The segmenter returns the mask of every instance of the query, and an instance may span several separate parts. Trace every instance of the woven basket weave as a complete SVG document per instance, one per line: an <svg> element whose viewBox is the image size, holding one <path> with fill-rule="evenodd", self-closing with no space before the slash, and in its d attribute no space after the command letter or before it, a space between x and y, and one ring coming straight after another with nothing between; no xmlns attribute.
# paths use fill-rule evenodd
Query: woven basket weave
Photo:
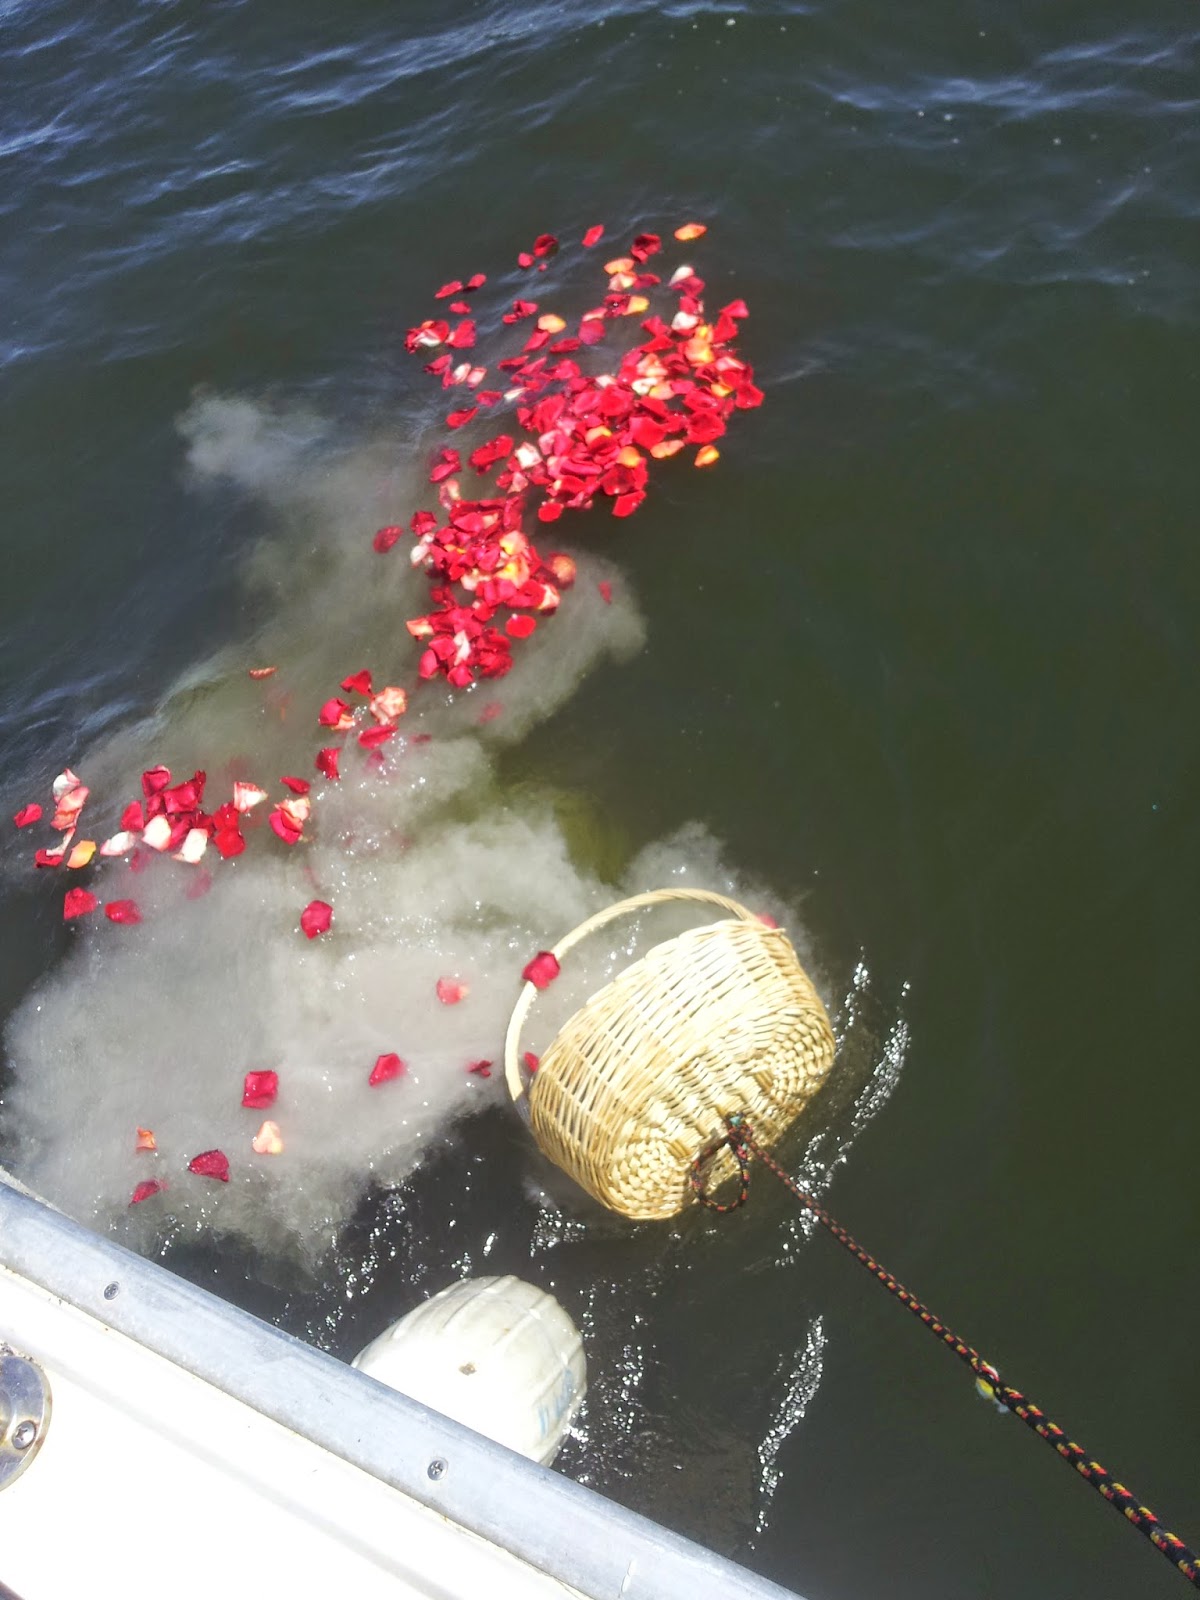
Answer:
<svg viewBox="0 0 1200 1600"><path fill-rule="evenodd" d="M768 927L739 903L708 891L675 889L644 893L598 912L562 939L552 952L560 961L583 939L619 916L672 901L709 903L728 915L659 944L614 977L567 1021L540 1059L536 1074L527 1082L519 1063L520 1035L537 990L527 982L514 1008L505 1044L506 1079L515 1103L527 1094L531 1129L543 1152L605 1206L637 1220L670 1218L695 1199L688 1179L694 1157L724 1134L727 1115L744 1112L759 1144L773 1144L828 1074L836 1047L826 1012L784 931ZM725 1149L714 1165L713 1182L733 1173L733 1160Z"/></svg>

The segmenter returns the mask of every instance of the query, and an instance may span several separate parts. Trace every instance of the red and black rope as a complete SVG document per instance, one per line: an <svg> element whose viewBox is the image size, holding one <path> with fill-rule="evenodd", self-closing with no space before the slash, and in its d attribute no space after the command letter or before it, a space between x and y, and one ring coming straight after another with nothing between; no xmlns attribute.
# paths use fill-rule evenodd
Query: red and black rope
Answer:
<svg viewBox="0 0 1200 1600"><path fill-rule="evenodd" d="M1181 1540L1160 1525L1158 1518L1104 1468L1071 1439L1022 1393L1002 1380L997 1369L949 1328L882 1266L758 1144L743 1117L729 1117L727 1135L702 1153L692 1162L691 1184L700 1201L710 1209L726 1214L745 1204L749 1194L751 1158L759 1159L838 1241L911 1312L973 1371L979 1392L1018 1417L1045 1441L1159 1550L1195 1586L1200 1589L1200 1558ZM733 1201L719 1204L706 1190L705 1180L713 1158L727 1146L738 1165L739 1193Z"/></svg>

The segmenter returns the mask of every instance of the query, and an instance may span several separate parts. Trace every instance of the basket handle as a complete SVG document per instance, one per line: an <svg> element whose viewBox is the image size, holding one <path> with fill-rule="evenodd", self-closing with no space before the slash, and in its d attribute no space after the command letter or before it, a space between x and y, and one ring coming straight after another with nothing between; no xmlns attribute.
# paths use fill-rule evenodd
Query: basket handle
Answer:
<svg viewBox="0 0 1200 1600"><path fill-rule="evenodd" d="M755 914L734 900L711 891L685 888L676 888L645 892L618 902L593 915L563 937L551 950L558 961L586 936L619 917L650 906L678 900L710 904L724 909L738 920L752 922L760 920ZM515 1004L505 1039L505 1077L512 1100L517 1103L526 1090L519 1066L518 1053L521 1033L533 1001L539 991L532 982L526 981Z"/></svg>

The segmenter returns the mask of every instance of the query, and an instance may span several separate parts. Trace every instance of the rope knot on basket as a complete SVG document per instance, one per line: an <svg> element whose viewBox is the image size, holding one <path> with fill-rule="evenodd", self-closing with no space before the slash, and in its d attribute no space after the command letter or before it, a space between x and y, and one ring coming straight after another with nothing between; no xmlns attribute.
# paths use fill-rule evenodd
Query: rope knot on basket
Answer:
<svg viewBox="0 0 1200 1600"><path fill-rule="evenodd" d="M729 898L702 890L668 889L635 896L599 912L564 937L552 950L559 961L582 940L616 918L665 903L689 901L716 907L724 916L658 944L617 974L570 1017L541 1056L536 1075L527 1085L520 1067L520 1033L538 990L527 982L514 1009L505 1045L506 1077L514 1102L527 1095L532 1132L543 1152L605 1206L637 1220L672 1217L695 1199L691 1179L693 1162L710 1146L726 1140L704 1175L707 1190L736 1175L739 1166L727 1139L729 1117L744 1113L762 1144L774 1144L823 1081L833 1063L834 1041L827 1013L785 933Z"/></svg>

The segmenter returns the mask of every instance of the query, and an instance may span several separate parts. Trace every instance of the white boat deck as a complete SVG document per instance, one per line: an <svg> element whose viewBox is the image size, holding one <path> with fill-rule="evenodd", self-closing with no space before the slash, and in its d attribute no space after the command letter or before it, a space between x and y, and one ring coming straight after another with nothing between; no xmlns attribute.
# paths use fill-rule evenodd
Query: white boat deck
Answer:
<svg viewBox="0 0 1200 1600"><path fill-rule="evenodd" d="M22 1600L97 1600L144 1591L192 1600L345 1595L351 1600L582 1596L604 1600L787 1600L789 1592L524 1459L79 1226L13 1186L0 1180L0 1343L38 1362L49 1379L53 1404L48 1424L20 1475L0 1490L0 1584ZM0 1437L21 1419L0 1415Z"/></svg>

